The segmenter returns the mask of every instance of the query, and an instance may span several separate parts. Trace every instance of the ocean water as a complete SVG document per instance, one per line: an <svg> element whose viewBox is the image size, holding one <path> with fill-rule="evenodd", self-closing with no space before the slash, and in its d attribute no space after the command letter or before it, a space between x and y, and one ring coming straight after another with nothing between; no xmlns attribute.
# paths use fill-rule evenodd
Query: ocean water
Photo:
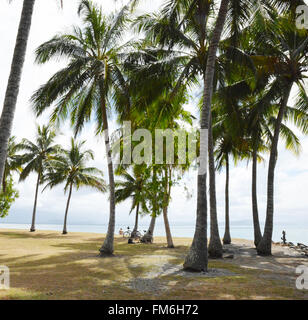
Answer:
<svg viewBox="0 0 308 320"><path fill-rule="evenodd" d="M289 226L283 225L278 225L274 226L273 241L280 241L282 230L286 230L286 236L287 240L295 243L300 242L308 245L308 229L306 225L301 225L297 226L293 225ZM231 237L253 240L253 227L250 225L243 225L231 224ZM173 224L171 227L172 236L177 237L185 237L192 238L194 234L194 224ZM73 232L106 233L107 229L107 225L78 225L68 225L68 232ZM2 229L16 229L27 230L30 228L30 224L10 224L0 223L0 233ZM36 229L39 230L43 230L62 231L62 225L54 224L37 224ZM164 224L158 223L155 227L154 236L165 236ZM116 225L116 233L121 228L125 231L128 225ZM220 236L223 237L224 225L219 225L220 232ZM139 228L140 231L146 230L148 226L141 224Z"/></svg>

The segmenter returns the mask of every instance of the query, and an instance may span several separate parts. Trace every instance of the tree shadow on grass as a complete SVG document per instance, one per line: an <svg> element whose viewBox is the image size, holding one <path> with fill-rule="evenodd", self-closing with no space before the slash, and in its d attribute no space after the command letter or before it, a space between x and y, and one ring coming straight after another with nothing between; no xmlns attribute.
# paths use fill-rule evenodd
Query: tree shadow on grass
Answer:
<svg viewBox="0 0 308 320"><path fill-rule="evenodd" d="M78 243L76 239L62 238L64 242L50 242L50 237L41 237L41 246L42 254L32 254L25 256L17 250L12 258L3 254L0 258L0 264L7 264L10 268L12 289L5 293L1 293L1 298L20 299L24 297L36 299L117 299L121 300L134 299L211 299L251 298L263 292L265 297L270 297L273 291L273 295L279 297L279 291L288 290L276 284L275 291L269 289L273 283L271 279L262 279L258 277L258 273L251 270L245 270L233 264L222 260L218 262L211 262L214 267L232 268L241 274L236 277L218 277L209 279L196 277L181 277L177 275L167 275L161 274L154 278L160 281L159 289L154 292L142 290L139 284L143 283L152 269L150 264L142 264L142 258L151 259L155 262L155 257L164 256L168 263L180 265L183 255L189 247L181 246L169 251L162 243L148 245L144 244L128 245L125 239L115 238L115 247L116 257L98 258L98 251L104 237L85 237ZM127 284L131 281L135 281L138 285L132 288ZM293 292L285 291L284 296L292 297ZM59 237L54 235L54 239L58 241ZM33 238L27 234L25 238ZM18 294L15 293L14 289L18 289ZM6 240L12 239L10 235ZM136 258L140 263L136 264Z"/></svg>

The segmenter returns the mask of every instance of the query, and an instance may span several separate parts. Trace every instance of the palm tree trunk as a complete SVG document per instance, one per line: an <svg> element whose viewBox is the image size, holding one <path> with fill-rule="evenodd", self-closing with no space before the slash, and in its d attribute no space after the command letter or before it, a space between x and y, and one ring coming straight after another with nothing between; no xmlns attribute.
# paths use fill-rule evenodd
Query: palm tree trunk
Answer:
<svg viewBox="0 0 308 320"><path fill-rule="evenodd" d="M253 154L252 176L252 206L253 216L254 236L254 243L256 247L257 247L262 237L259 220L258 208L257 193L257 147L254 147Z"/></svg>
<svg viewBox="0 0 308 320"><path fill-rule="evenodd" d="M131 235L132 239L135 236L138 230L139 213L139 206L140 206L138 202L136 209L135 223L134 228Z"/></svg>
<svg viewBox="0 0 308 320"><path fill-rule="evenodd" d="M225 232L223 240L223 244L230 244L231 242L230 229L229 210L229 157L227 153L226 155L226 177L225 196Z"/></svg>
<svg viewBox="0 0 308 320"><path fill-rule="evenodd" d="M35 226L36 212L37 204L38 192L40 180L40 173L39 171L38 175L36 187L34 203L32 219L32 223L31 225L30 232L35 232Z"/></svg>
<svg viewBox="0 0 308 320"><path fill-rule="evenodd" d="M0 181L2 181L4 173L5 165L7 154L8 142L11 135L18 94L20 85L21 76L26 54L27 44L29 36L35 0L23 0L23 7L16 41L11 68L10 75L8 81L4 102L0 123Z"/></svg>
<svg viewBox="0 0 308 320"><path fill-rule="evenodd" d="M2 193L5 194L6 192L6 184L7 186L6 179L6 174L4 173L2 180Z"/></svg>
<svg viewBox="0 0 308 320"><path fill-rule="evenodd" d="M170 226L168 218L168 211L169 201L170 197L171 187L169 183L169 176L168 169L169 168L165 167L165 195L163 211L163 216L165 228L166 235L167 241L167 247L170 248L174 248L174 245L171 233Z"/></svg>
<svg viewBox="0 0 308 320"><path fill-rule="evenodd" d="M207 235L207 207L206 184L206 173L200 173L199 171L198 178L197 212L195 232L192 244L184 262L184 269L196 271L207 271L208 267ZM204 76L204 96L201 120L201 129L205 131L204 143L208 143L209 114L211 109L211 105L213 89L213 84L215 69L216 57L216 53L223 29L228 9L229 0L222 0L215 27L209 47L207 64ZM207 149L203 152L207 153Z"/></svg>
<svg viewBox="0 0 308 320"><path fill-rule="evenodd" d="M168 218L168 207L164 207L163 210L163 215L165 228L167 243L167 247L170 248L174 248L174 245L171 233L170 226Z"/></svg>
<svg viewBox="0 0 308 320"><path fill-rule="evenodd" d="M72 193L72 186L73 188L72 182L70 186L69 194L66 207L65 216L63 230L62 234L67 234L67 219L69 207Z"/></svg>
<svg viewBox="0 0 308 320"><path fill-rule="evenodd" d="M109 137L108 126L108 122L106 109L106 105L104 97L102 97L102 114L104 130L104 136L105 140L106 152L108 164L109 183L110 195L110 212L108 228L107 234L104 242L100 250L100 255L103 256L108 255L112 255L114 251L114 243L115 221L115 187L113 167L112 156Z"/></svg>
<svg viewBox="0 0 308 320"><path fill-rule="evenodd" d="M260 255L271 255L272 241L273 225L274 203L274 176L275 170L278 154L278 146L280 131L281 126L285 111L290 95L292 84L288 83L286 87L285 94L282 100L277 119L276 119L274 135L273 137L270 155L268 172L267 193L267 208L265 226L263 236L257 248L257 253Z"/></svg>
<svg viewBox="0 0 308 320"><path fill-rule="evenodd" d="M223 249L219 233L217 214L216 190L215 164L214 161L214 147L212 129L212 118L210 113L209 139L209 166L210 200L210 238L208 252L210 258L221 258L223 255Z"/></svg>
<svg viewBox="0 0 308 320"><path fill-rule="evenodd" d="M151 218L150 224L148 229L144 236L142 238L142 242L152 242L153 240L154 231L156 219L156 215L153 215Z"/></svg>
<svg viewBox="0 0 308 320"><path fill-rule="evenodd" d="M153 237L155 224L157 215L158 215L157 202L156 200L157 196L155 193L154 199L152 199L153 212L149 228L145 235L142 237L142 241L146 243L149 242L153 242ZM154 184L156 184L157 178L156 168L157 167L153 166L153 171L152 180Z"/></svg>

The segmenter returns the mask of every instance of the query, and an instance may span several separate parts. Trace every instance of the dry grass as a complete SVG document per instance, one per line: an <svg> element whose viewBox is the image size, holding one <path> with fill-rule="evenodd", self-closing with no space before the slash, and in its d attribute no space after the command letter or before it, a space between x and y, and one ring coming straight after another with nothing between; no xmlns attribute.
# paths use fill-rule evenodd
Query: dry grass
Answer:
<svg viewBox="0 0 308 320"><path fill-rule="evenodd" d="M295 282L289 280L296 275L291 274L286 276L274 270L253 269L247 268L247 261L243 267L243 260L215 260L210 262L210 267L228 271L231 275L226 276L208 277L195 275L185 276L175 273L168 274L160 271L163 265L180 267L191 239L175 239L176 249L166 249L163 237L155 239L156 244L148 245L142 244L128 245L124 239L117 237L115 246L116 256L108 258L98 258L98 250L104 238L99 234L71 233L65 236L56 232L42 231L31 233L26 231L10 230L0 230L0 265L5 265L10 268L11 276L11 290L0 290L0 299L308 299L307 292L296 290L294 286ZM149 290L137 290L130 287L126 281L148 280L150 274L153 280L160 282L156 289L154 287Z"/></svg>

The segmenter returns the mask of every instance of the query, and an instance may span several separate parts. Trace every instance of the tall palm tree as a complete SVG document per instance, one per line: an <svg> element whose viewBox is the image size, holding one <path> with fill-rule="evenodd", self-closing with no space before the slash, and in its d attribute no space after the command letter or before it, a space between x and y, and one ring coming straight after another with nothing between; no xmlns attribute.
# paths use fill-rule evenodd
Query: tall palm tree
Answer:
<svg viewBox="0 0 308 320"><path fill-rule="evenodd" d="M196 228L192 244L184 263L184 268L187 269L197 271L207 271L208 266L207 233L207 210L206 187L206 174L204 173L198 175L198 189L197 212ZM204 97L201 118L201 130L205 130L206 135L204 143L208 143L208 132L210 121L211 104L212 98L215 67L216 59L216 54L226 18L229 4L229 0L222 0L211 40L209 46L206 67L203 78L204 82ZM200 146L202 152L209 152L205 149Z"/></svg>
<svg viewBox="0 0 308 320"><path fill-rule="evenodd" d="M177 69L178 77L172 95L174 95L183 87L198 83L202 84L204 89L212 87L211 82L205 83L206 77L206 64L208 57L211 57L210 69L215 67L216 53L226 14L229 1L222 1L222 8L216 31L219 31L213 33L212 41L212 45L209 45L208 36L210 33L208 23L214 1L193 0L189 1L178 1L174 0L167 3L161 10L161 14L151 16L147 15L138 18L136 23L145 34L146 40L160 47L155 50L160 52L162 59L160 64L164 66L168 65L173 69ZM207 227L206 220L206 192L204 183L203 191L199 193L196 236L189 254L184 265L186 269L207 270L207 240L206 231ZM199 185L205 181L205 175L199 178ZM212 67L213 59L214 52L214 64Z"/></svg>
<svg viewBox="0 0 308 320"><path fill-rule="evenodd" d="M69 150L64 150L61 152L62 156L55 160L49 162L47 175L46 173L43 180L47 182L44 190L49 187L51 189L60 184L65 183L64 193L68 193L63 229L63 234L67 234L67 219L73 188L77 190L81 187L90 187L102 192L106 192L107 188L105 182L102 178L103 172L93 167L87 167L86 164L90 159L94 160L94 155L92 150L81 150L87 141L78 142L71 138L71 146Z"/></svg>
<svg viewBox="0 0 308 320"><path fill-rule="evenodd" d="M24 64L26 52L30 31L35 1L36 0L24 0L15 46L11 67L11 68L6 91L3 108L0 120L0 181L2 181L4 173L7 150L8 145L11 134L19 90L23 66ZM63 4L61 0L61 8Z"/></svg>
<svg viewBox="0 0 308 320"><path fill-rule="evenodd" d="M16 41L11 70L9 78L2 112L0 120L0 181L2 181L4 174L6 157L7 155L8 145L11 134L19 89L22 71L25 59L27 44L29 36L33 11L35 0L23 0L23 7Z"/></svg>
<svg viewBox="0 0 308 320"><path fill-rule="evenodd" d="M221 117L215 117L217 122L213 126L214 148L214 152L216 159L217 166L217 170L221 170L225 165L226 171L225 196L225 231L223 239L223 244L231 244L230 226L229 203L229 193L230 171L230 159L232 155L235 161L240 157L244 157L244 155L248 146L245 142L246 142L241 135L236 135L230 131L230 127L228 122L226 119L229 119L230 115L225 119L225 121L221 121ZM241 127L238 122L238 127Z"/></svg>
<svg viewBox="0 0 308 320"><path fill-rule="evenodd" d="M217 211L216 188L216 172L215 165L214 146L212 124L212 114L210 114L209 136L208 140L209 166L209 182L210 204L210 239L208 247L208 253L210 258L222 258L223 254L223 249L222 244L220 239L218 223Z"/></svg>
<svg viewBox="0 0 308 320"><path fill-rule="evenodd" d="M97 123L97 133L103 132L104 136L108 165L110 196L110 214L107 235L100 250L101 255L112 255L114 251L115 209L115 188L112 155L108 127L108 111L112 109L119 111L116 102L120 99L127 101L126 107L130 104L125 79L123 75L121 61L126 49L121 40L126 24L129 7L125 6L117 15L105 16L101 8L87 0L82 0L78 11L83 20L83 28L75 27L71 34L60 35L41 45L36 52L36 62L43 64L54 58L65 58L69 61L67 66L58 72L34 94L32 100L38 116L55 102L57 102L51 120L58 121L70 117L76 134L80 132L86 122L94 118Z"/></svg>
<svg viewBox="0 0 308 320"><path fill-rule="evenodd" d="M143 165L135 165L132 170L134 174L131 174L123 168L120 168L115 172L124 180L116 182L116 190L115 194L116 202L119 203L126 200L130 198L132 199L132 204L131 208L130 213L135 209L136 210L135 217L135 222L133 230L131 236L134 238L138 230L138 226L139 216L141 212L148 212L147 205L147 184L149 177L149 173L147 168Z"/></svg>
<svg viewBox="0 0 308 320"><path fill-rule="evenodd" d="M278 106L278 111L275 118L274 131L271 143L270 155L268 171L267 192L267 209L265 226L263 236L257 247L258 254L263 255L271 255L273 226L274 204L274 176L278 153L278 144L281 133L283 129L283 120L288 108L288 103L293 86L296 85L303 93L305 73L307 70L306 61L306 57L308 50L308 30L296 30L295 21L296 0L291 6L290 10L287 14L280 16L276 15L274 20L266 21L262 24L260 22L254 30L257 41L255 46L266 56L261 59L257 55L254 58L257 67L272 72L272 80L263 96L258 103L263 104L271 103ZM302 102L308 101L306 94ZM264 36L266 36L266 43L261 45L264 40Z"/></svg>
<svg viewBox="0 0 308 320"><path fill-rule="evenodd" d="M260 226L257 195L257 170L258 160L260 160L259 152L265 151L267 149L264 143L264 129L265 121L264 112L262 115L260 108L256 108L252 106L249 110L247 117L247 132L251 139L251 147L252 169L252 213L253 217L254 237L254 243L256 247L262 239L262 235ZM268 110L269 108L264 109Z"/></svg>
<svg viewBox="0 0 308 320"><path fill-rule="evenodd" d="M224 42L228 42L229 46L231 43L231 51L237 48L232 48L233 47L238 45L239 37L243 35L245 36L250 35L250 39L255 39L255 35L257 35L257 42L260 46L260 50L253 59L256 64L257 78L256 89L253 94L257 95L260 90L263 90L267 80L268 84L272 78L270 71L273 71L273 67L277 62L277 60L260 58L260 55L264 55L264 51L270 47L268 54L272 51L272 53L275 52L274 46L269 46L266 34L268 30L273 32L274 28L272 28L268 22L271 20L275 22L275 9L279 9L279 12L294 12L298 4L303 4L303 1L266 1L260 2L256 5L260 5L259 9L252 11L251 15L246 13L252 10L242 10L242 12L247 14L234 15L236 7L239 8L245 6L249 8L251 4L254 6L254 1L245 4L245 1L231 1L231 6L232 8L229 13L228 22L231 36ZM239 94L243 96L243 94L247 96L247 91L251 91L251 79L244 87L242 86L243 82L240 77L234 86L233 95L231 92L231 100ZM256 244L260 239L261 233L258 220L258 214L256 208L256 201L254 183L253 184L253 213ZM250 34L250 26L247 30L247 17L252 16L253 26L253 30ZM274 89L262 102L266 108L270 100L269 96L273 97ZM253 177L256 177L256 165L254 167ZM248 54L252 54L256 50L248 50ZM267 64L266 68L261 68L260 65L263 61L263 67ZM239 50L235 50L236 54L240 52ZM246 40L246 45L251 42ZM244 57L241 53L239 57ZM234 82L237 77L233 77ZM254 163L256 164L256 157L254 157L255 159ZM226 69L230 72L230 68ZM239 26L243 28L238 28Z"/></svg>
<svg viewBox="0 0 308 320"><path fill-rule="evenodd" d="M263 159L261 154L270 151L275 125L275 117L278 111L276 105L269 106L267 105L261 105L258 103L258 95L256 91L252 98L248 98L247 101L248 105L244 104L244 108L247 110L246 119L246 133L250 141L250 154L247 154L248 160L252 159L252 208L254 232L254 244L257 247L262 238L262 235L259 220L259 215L257 195L257 170L258 162L261 162ZM300 145L298 137L294 133L285 123L282 123L280 133L281 137L285 142L286 149L291 150L296 156L300 151ZM291 118L298 117L298 122L294 121L292 122L300 128L305 120L305 113L295 109L294 107L287 107L284 122L290 122ZM305 129L301 131L305 134Z"/></svg>
<svg viewBox="0 0 308 320"><path fill-rule="evenodd" d="M55 145L54 142L56 135L55 131L51 130L48 126L37 126L37 132L35 142L32 142L27 139L23 139L20 145L20 149L26 152L18 157L18 163L25 165L20 175L20 181L23 181L27 179L29 175L33 172L37 173L37 178L33 211L32 220L30 231L33 232L35 231L35 222L36 216L37 202L39 187L43 180L43 176L49 161L56 157L60 149L61 149L59 145Z"/></svg>

